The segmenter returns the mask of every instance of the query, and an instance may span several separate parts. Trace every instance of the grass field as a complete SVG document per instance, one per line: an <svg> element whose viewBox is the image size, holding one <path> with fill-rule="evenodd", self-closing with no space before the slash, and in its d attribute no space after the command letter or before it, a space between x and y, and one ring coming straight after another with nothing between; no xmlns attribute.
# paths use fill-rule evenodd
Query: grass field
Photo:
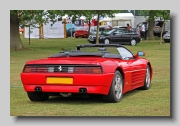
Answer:
<svg viewBox="0 0 180 126"><path fill-rule="evenodd" d="M125 46L129 49L134 53L138 51L146 51L146 56L144 57L151 61L154 71L153 77L152 84L150 89L145 91L143 90L135 90L128 93L124 94L122 101L119 103L104 103L97 98L79 97L72 98L50 97L48 101L42 102L32 102L28 99L27 95L22 86L20 78L20 74L26 61L34 59L44 58L50 55L60 52L62 47L63 48L70 50L76 49L76 45L81 44L88 44L87 39L83 38L49 39L31 39L30 46L27 39L22 38L25 49L21 51L11 51L10 54L10 116L170 116L170 44L168 43L159 44L159 40L151 41L143 41L136 46Z"/></svg>

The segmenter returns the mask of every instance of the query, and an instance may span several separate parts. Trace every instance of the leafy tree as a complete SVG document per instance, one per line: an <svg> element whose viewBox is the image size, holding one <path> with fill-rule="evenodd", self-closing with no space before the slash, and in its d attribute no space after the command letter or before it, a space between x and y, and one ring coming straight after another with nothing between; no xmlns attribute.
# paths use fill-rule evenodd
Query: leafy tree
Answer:
<svg viewBox="0 0 180 126"><path fill-rule="evenodd" d="M165 26L165 22L168 20L170 20L170 10L158 10L157 15L157 16L162 18L164 22L163 23L162 29L161 31L161 35L160 38L161 36L160 43L161 45L162 43L162 39L163 33Z"/></svg>
<svg viewBox="0 0 180 126"><path fill-rule="evenodd" d="M144 15L149 15L147 22L148 22L148 32L146 34L147 39L149 40L153 40L154 38L154 31L153 33L154 23L155 17L157 13L156 10L141 10L141 14Z"/></svg>
<svg viewBox="0 0 180 126"><path fill-rule="evenodd" d="M164 22L163 25L161 33L161 38L160 45L162 42L162 37L164 29L165 23L165 21L170 19L170 10L141 10L141 14L149 15L148 20L147 20L149 24L148 29L147 35L147 39L154 39L154 35L153 31L154 25L154 20L157 18L163 19Z"/></svg>
<svg viewBox="0 0 180 126"><path fill-rule="evenodd" d="M99 33L99 16L106 17L106 16L113 17L115 13L119 13L119 10L46 10L48 11L40 10L10 10L10 49L13 50L20 50L24 48L23 44L20 38L19 30L19 26L20 24L24 26L34 26L43 27L43 23L45 23L49 21L49 19L52 23L52 24L57 21L62 20L62 16L63 16L66 14L72 17L73 21L77 18L81 16L85 16L89 23L88 23L90 28L91 22L91 20L94 15L97 15L97 32L96 43L99 43L98 35Z"/></svg>
<svg viewBox="0 0 180 126"><path fill-rule="evenodd" d="M82 12L81 10L82 16L85 16L86 18L87 23L88 21L88 37L90 34L90 30L92 18L94 17L95 11L93 10L83 10Z"/></svg>
<svg viewBox="0 0 180 126"><path fill-rule="evenodd" d="M76 19L81 17L82 16L86 17L86 21L88 22L88 28L89 26L88 31L88 37L90 33L90 31L91 21L95 13L95 11L93 10L65 10L63 11L65 15L66 13L70 19L71 17L72 19L73 24Z"/></svg>
<svg viewBox="0 0 180 126"><path fill-rule="evenodd" d="M10 49L13 50L20 50L24 48L23 44L20 38L19 29L19 25L21 24L23 26L31 25L34 26L41 24L46 21L48 19L46 18L41 18L49 13L45 12L47 11L41 10L10 10ZM41 26L43 25L39 25Z"/></svg>
<svg viewBox="0 0 180 126"><path fill-rule="evenodd" d="M21 13L19 11L15 10L11 11L10 12L10 49L16 50L23 49L24 47L20 38L19 31L19 16Z"/></svg>
<svg viewBox="0 0 180 126"><path fill-rule="evenodd" d="M111 18L115 17L115 14L120 12L120 10L96 10L95 12L97 15L97 26L96 39L96 44L99 44L99 16L101 15L103 17L107 17L107 16Z"/></svg>
<svg viewBox="0 0 180 126"><path fill-rule="evenodd" d="M75 18L80 18L81 16L85 16L89 23L88 22L89 28L90 31L91 22L91 18L92 20L93 16L97 15L97 25L96 40L96 44L100 43L99 42L99 16L101 15L103 17L114 17L115 15L115 13L119 13L121 11L119 10L64 10L60 13L59 14L63 15L67 14L70 18L71 17L73 22L77 19ZM54 11L50 12L52 11L49 11L47 12L51 14L49 15L53 15L53 19L54 18L58 16L61 16L59 15L58 14L58 13ZM89 35L89 30L88 33Z"/></svg>

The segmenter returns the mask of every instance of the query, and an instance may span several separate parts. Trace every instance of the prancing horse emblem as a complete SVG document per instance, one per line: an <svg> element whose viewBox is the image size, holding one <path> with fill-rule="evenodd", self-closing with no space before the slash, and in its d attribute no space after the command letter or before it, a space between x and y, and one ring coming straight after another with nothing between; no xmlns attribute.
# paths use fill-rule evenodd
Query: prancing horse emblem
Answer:
<svg viewBox="0 0 180 126"><path fill-rule="evenodd" d="M59 71L62 71L62 67L60 66L58 67Z"/></svg>

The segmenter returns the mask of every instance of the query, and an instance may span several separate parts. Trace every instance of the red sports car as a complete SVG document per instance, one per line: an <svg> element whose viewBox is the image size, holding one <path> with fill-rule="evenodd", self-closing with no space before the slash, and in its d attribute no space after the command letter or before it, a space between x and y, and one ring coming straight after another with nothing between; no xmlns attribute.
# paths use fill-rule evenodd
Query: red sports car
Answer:
<svg viewBox="0 0 180 126"><path fill-rule="evenodd" d="M88 27L76 27L76 31L75 31L74 35L76 38L81 37L88 37Z"/></svg>
<svg viewBox="0 0 180 126"><path fill-rule="evenodd" d="M28 96L31 101L43 101L48 100L49 96L53 95L60 95L65 97L74 95L79 94L93 94L101 96L104 101L116 103L122 99L123 94L134 89L138 88L142 88L146 90L150 88L150 84L152 79L153 71L150 61L144 58L140 58L140 56L144 56L146 53L139 51L134 56L133 53L123 46L119 44L88 44L86 45L77 45L77 50L73 50L68 52L61 52L48 57L49 58L44 59L28 61L25 65L23 70L21 74L21 78L24 89L27 93ZM91 52L95 50L97 52Z"/></svg>

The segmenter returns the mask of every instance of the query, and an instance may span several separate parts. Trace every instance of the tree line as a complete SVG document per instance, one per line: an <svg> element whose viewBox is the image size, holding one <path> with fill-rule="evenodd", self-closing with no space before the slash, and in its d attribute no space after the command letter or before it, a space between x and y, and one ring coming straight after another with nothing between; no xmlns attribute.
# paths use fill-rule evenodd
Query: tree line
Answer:
<svg viewBox="0 0 180 126"><path fill-rule="evenodd" d="M85 16L88 23L89 29L90 30L91 23L91 19L95 16L97 16L97 24L96 41L97 45L99 43L98 39L99 29L99 17L109 17L113 18L117 12L118 13L122 11L120 10L45 10L47 11L41 10L10 10L10 49L15 51L23 49L24 47L20 37L19 30L19 26L21 25L25 26L36 25L38 24L40 28L43 25L39 25L40 24L47 23L50 19L52 23L53 23L57 21L62 21L62 17L66 15L67 15L72 18L72 22L73 22L78 18L82 16ZM153 31L153 24L156 17L160 17L165 21L170 19L170 10L141 10L142 15L144 14L149 15L148 21L149 23L147 38L148 39L152 39L154 38ZM162 31L161 34L161 42L159 43L162 43ZM163 23L163 27L164 29L164 25ZM89 30L88 33L90 32Z"/></svg>

